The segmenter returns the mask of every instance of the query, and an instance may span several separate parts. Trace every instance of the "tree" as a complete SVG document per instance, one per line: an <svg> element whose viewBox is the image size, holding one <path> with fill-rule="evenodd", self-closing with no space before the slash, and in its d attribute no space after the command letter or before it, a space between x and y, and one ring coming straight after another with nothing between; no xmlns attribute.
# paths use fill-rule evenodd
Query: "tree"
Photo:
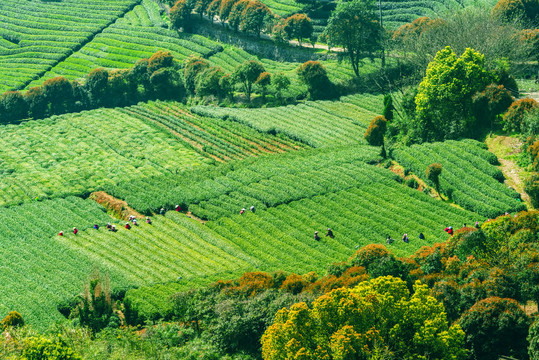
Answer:
<svg viewBox="0 0 539 360"><path fill-rule="evenodd" d="M499 115L506 111L513 101L511 94L503 85L490 84L482 91L473 96L473 102L475 109L475 117L477 121L477 127L484 129L490 127L491 131L493 130L495 121Z"/></svg>
<svg viewBox="0 0 539 360"><path fill-rule="evenodd" d="M257 0L251 0L244 9L241 14L240 29L246 32L251 32L260 36L261 31L264 26L266 20L271 14L270 9L264 4Z"/></svg>
<svg viewBox="0 0 539 360"><path fill-rule="evenodd" d="M265 360L300 359L370 359L376 352L389 350L403 359L422 358L445 359L464 359L466 354L462 347L464 340L464 334L458 325L449 327L442 305L429 295L428 287L417 282L414 286L414 292L412 296L403 280L387 276L361 283L354 289L339 288L314 300L311 310L305 303L298 303L291 306L289 310L285 308L277 313L273 324L266 331L262 337L262 355Z"/></svg>
<svg viewBox="0 0 539 360"><path fill-rule="evenodd" d="M426 170L426 175L427 179L433 183L435 185L438 195L441 199L439 188L440 186L440 177L442 170L442 165L438 163L433 163L428 166Z"/></svg>
<svg viewBox="0 0 539 360"><path fill-rule="evenodd" d="M45 116L47 108L47 102L45 97L43 93L42 87L32 87L25 93L24 97L26 102L28 106L28 113L32 118L37 119L42 118Z"/></svg>
<svg viewBox="0 0 539 360"><path fill-rule="evenodd" d="M527 351L527 343L526 338L531 321L530 317L521 309L519 305L515 300L511 299L495 297L491 297L478 302L462 315L458 322L466 334L466 343L472 354L472 357L478 360L487 360L496 359L503 355L519 358L525 358Z"/></svg>
<svg viewBox="0 0 539 360"><path fill-rule="evenodd" d="M201 97L212 96L212 95L220 98L222 95L222 91L220 87L220 82L221 78L225 75L222 69L218 67L208 67L203 71L199 73L196 79L196 87L195 91L197 96Z"/></svg>
<svg viewBox="0 0 539 360"><path fill-rule="evenodd" d="M222 0L220 5L219 12L219 17L224 27L225 22L228 20L231 11L233 7L236 2L236 0Z"/></svg>
<svg viewBox="0 0 539 360"><path fill-rule="evenodd" d="M194 12L199 14L201 19L203 18L203 14L206 13L207 13L208 9L209 6L212 1L213 0L196 0L193 8Z"/></svg>
<svg viewBox="0 0 539 360"><path fill-rule="evenodd" d="M287 35L288 39L297 39L300 45L304 39L309 39L313 32L313 26L311 20L307 15L302 13L298 13L290 16L284 20L283 29Z"/></svg>
<svg viewBox="0 0 539 360"><path fill-rule="evenodd" d="M253 60L249 60L238 66L233 73L233 77L235 81L241 83L247 98L248 102L250 102L251 96L252 86L256 81L259 77L265 70L262 64L258 62Z"/></svg>
<svg viewBox="0 0 539 360"><path fill-rule="evenodd" d="M532 60L539 61L539 29L523 29L519 34L519 40L522 45L524 49L524 53Z"/></svg>
<svg viewBox="0 0 539 360"><path fill-rule="evenodd" d="M152 75L148 73L148 69L149 59L141 59L135 63L135 64L130 70L126 77L129 90L130 97L137 98L144 98L146 97L145 93L151 89L150 79L150 75Z"/></svg>
<svg viewBox="0 0 539 360"><path fill-rule="evenodd" d="M511 104L511 105L506 113L503 118L504 128L505 131L522 131L521 127L525 117L532 109L539 107L539 104L534 99L530 98L523 98L525 99L520 99Z"/></svg>
<svg viewBox="0 0 539 360"><path fill-rule="evenodd" d="M467 136L474 132L474 127L477 125L473 110L472 96L481 91L492 82L492 76L486 69L484 65L484 56L468 48L459 59L451 48L447 47L437 53L433 61L429 64L426 75L419 86L418 93L415 99L416 107L416 117L413 122L413 133L412 137L421 142L428 141L440 141Z"/></svg>
<svg viewBox="0 0 539 360"><path fill-rule="evenodd" d="M110 283L108 276L102 277L99 273L95 273L90 277L89 282L85 288L79 304L75 310L75 316L79 318L81 326L87 326L95 333L101 330L107 326L113 314L113 310L111 298Z"/></svg>
<svg viewBox="0 0 539 360"><path fill-rule="evenodd" d="M28 105L24 99L23 95L18 91L10 91L3 93L0 99L0 107L2 115L3 120L8 122L20 120L28 116Z"/></svg>
<svg viewBox="0 0 539 360"><path fill-rule="evenodd" d="M80 356L74 352L72 348L68 346L61 336L53 339L52 340L43 336L26 338L23 344L23 348L21 358L21 360L83 360Z"/></svg>
<svg viewBox="0 0 539 360"><path fill-rule="evenodd" d="M168 67L162 68L154 72L153 73L150 78L150 82L153 86L154 92L155 97L159 99L172 99L181 100L185 94L185 90L184 83L179 73L175 69Z"/></svg>
<svg viewBox="0 0 539 360"><path fill-rule="evenodd" d="M499 0L492 10L492 15L506 22L522 21L531 28L537 25L537 18L539 15L539 3L535 0Z"/></svg>
<svg viewBox="0 0 539 360"><path fill-rule="evenodd" d="M109 75L108 71L102 68L98 68L91 71L88 76L84 85L84 89L88 92L91 107L96 108L105 104L109 100L108 91L108 79Z"/></svg>
<svg viewBox="0 0 539 360"><path fill-rule="evenodd" d="M147 71L150 76L156 71L160 69L170 67L174 67L174 56L168 51L159 50L155 53L149 58L148 63Z"/></svg>
<svg viewBox="0 0 539 360"><path fill-rule="evenodd" d="M184 32L189 32L192 26L191 17L191 13L193 9L194 5L192 4L192 0L178 0L175 4L170 11L170 20L173 27L177 29L183 28Z"/></svg>
<svg viewBox="0 0 539 360"><path fill-rule="evenodd" d="M377 116L372 119L370 124L365 133L364 137L370 145L375 146L382 146L381 154L385 157L384 141L384 137L387 127L387 120L382 116Z"/></svg>
<svg viewBox="0 0 539 360"><path fill-rule="evenodd" d="M59 114L66 113L72 103L73 99L73 89L72 85L70 81L64 77L55 77L47 80L43 83L42 88L43 94L46 100L50 105L50 114Z"/></svg>
<svg viewBox="0 0 539 360"><path fill-rule="evenodd" d="M325 32L329 38L329 43L342 46L347 54L355 74L359 77L359 68L363 64L363 58L369 58L373 60L376 52L382 50L382 32L375 11L375 5L373 0L352 0L350 1L339 1L336 8L330 16Z"/></svg>
<svg viewBox="0 0 539 360"><path fill-rule="evenodd" d="M261 90L262 98L265 99L267 88L271 83L271 74L268 72L264 72L259 75L259 76L256 81L255 84L261 88Z"/></svg>
<svg viewBox="0 0 539 360"><path fill-rule="evenodd" d="M393 100L392 96L390 94L386 94L384 97L384 106L382 114L384 118L388 121L391 121L393 118L393 110L394 112Z"/></svg>
<svg viewBox="0 0 539 360"><path fill-rule="evenodd" d="M329 79L326 70L319 61L308 61L298 67L297 73L301 81L307 85L310 99L315 100L333 97L334 93L333 85Z"/></svg>
<svg viewBox="0 0 539 360"><path fill-rule="evenodd" d="M208 62L204 58L195 55L191 55L184 63L184 78L186 90L191 94L195 93L197 77L199 73L201 73L206 70L210 66Z"/></svg>
<svg viewBox="0 0 539 360"><path fill-rule="evenodd" d="M213 0L208 6L206 12L208 16L211 20L212 22L213 23L215 16L219 15L220 8L222 3L222 0Z"/></svg>
<svg viewBox="0 0 539 360"><path fill-rule="evenodd" d="M283 97L282 91L287 89L290 85L290 80L285 74L281 73L277 73L273 75L272 82L274 87L275 87L277 97L282 103Z"/></svg>
<svg viewBox="0 0 539 360"><path fill-rule="evenodd" d="M251 0L238 0L238 1L234 3L229 13L228 18L228 24L235 30L233 31L238 31L238 29L244 17L243 15L246 8L249 4Z"/></svg>

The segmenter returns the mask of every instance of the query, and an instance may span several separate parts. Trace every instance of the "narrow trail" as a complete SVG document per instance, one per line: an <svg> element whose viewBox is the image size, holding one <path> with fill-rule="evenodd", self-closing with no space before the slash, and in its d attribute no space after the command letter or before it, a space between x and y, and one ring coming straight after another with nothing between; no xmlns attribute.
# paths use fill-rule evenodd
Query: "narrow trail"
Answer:
<svg viewBox="0 0 539 360"><path fill-rule="evenodd" d="M496 136L487 140L488 150L495 154L498 158L501 165L499 167L506 178L506 183L520 193L523 200L528 203L530 202L530 198L524 190L524 184L520 174L524 171L512 160L508 158L511 156L521 152L520 148L522 144L518 138L506 136Z"/></svg>

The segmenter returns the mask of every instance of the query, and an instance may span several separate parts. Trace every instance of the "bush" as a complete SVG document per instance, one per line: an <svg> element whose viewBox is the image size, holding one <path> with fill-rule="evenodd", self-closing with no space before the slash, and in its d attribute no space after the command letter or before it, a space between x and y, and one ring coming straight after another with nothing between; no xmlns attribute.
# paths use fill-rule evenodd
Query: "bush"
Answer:
<svg viewBox="0 0 539 360"><path fill-rule="evenodd" d="M24 326L24 321L21 314L16 311L11 311L2 321L2 328L5 329L11 327L15 327Z"/></svg>
<svg viewBox="0 0 539 360"><path fill-rule="evenodd" d="M419 185L415 178L411 177L408 177L404 182L405 185L413 189L417 189L419 186Z"/></svg>
<svg viewBox="0 0 539 360"><path fill-rule="evenodd" d="M297 68L297 73L301 81L307 85L310 99L314 100L331 98L335 95L334 86L330 81L328 77L327 72L320 62L316 61L308 61Z"/></svg>
<svg viewBox="0 0 539 360"><path fill-rule="evenodd" d="M528 352L530 359L531 360L539 360L539 319L536 319L535 321L530 328L528 337L527 339L529 343Z"/></svg>
<svg viewBox="0 0 539 360"><path fill-rule="evenodd" d="M64 341L61 337L51 340L43 336L33 337L28 339L24 342L21 360L81 360L82 358L76 354L74 352Z"/></svg>
<svg viewBox="0 0 539 360"><path fill-rule="evenodd" d="M503 117L504 129L506 131L521 131L522 125L526 114L534 108L538 107L538 103L533 99L529 98L518 100L512 103L507 112Z"/></svg>
<svg viewBox="0 0 539 360"><path fill-rule="evenodd" d="M533 207L537 209L539 208L539 175L538 173L534 173L525 183L525 190L526 192L529 196Z"/></svg>

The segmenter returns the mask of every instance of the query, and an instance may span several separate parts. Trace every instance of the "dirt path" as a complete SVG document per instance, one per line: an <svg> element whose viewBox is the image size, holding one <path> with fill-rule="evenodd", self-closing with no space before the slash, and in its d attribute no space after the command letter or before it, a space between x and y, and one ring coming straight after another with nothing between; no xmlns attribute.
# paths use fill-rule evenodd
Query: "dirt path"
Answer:
<svg viewBox="0 0 539 360"><path fill-rule="evenodd" d="M486 142L489 150L497 156L501 165L499 166L501 170L506 178L506 183L520 193L523 200L527 202L530 201L529 197L524 190L524 184L520 174L524 171L516 163L509 158L510 156L521 152L520 148L522 144L519 138L504 136L496 136L486 140Z"/></svg>
<svg viewBox="0 0 539 360"><path fill-rule="evenodd" d="M107 209L107 212L113 216L119 219L123 220L127 220L131 214L139 218L144 218L145 216L139 213L135 210L128 206L126 202L118 199L102 191L98 191L90 194L89 198L95 201Z"/></svg>
<svg viewBox="0 0 539 360"><path fill-rule="evenodd" d="M532 98L538 102L539 102L539 91L534 92L524 93L525 98L526 97L528 97Z"/></svg>

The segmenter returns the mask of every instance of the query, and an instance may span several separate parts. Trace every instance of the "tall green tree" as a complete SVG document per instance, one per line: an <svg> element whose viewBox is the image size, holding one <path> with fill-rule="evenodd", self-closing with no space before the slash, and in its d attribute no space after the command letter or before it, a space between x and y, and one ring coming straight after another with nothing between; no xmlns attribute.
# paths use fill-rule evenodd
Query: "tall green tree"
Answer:
<svg viewBox="0 0 539 360"><path fill-rule="evenodd" d="M447 47L438 52L427 68L426 75L419 86L418 93L415 99L416 107L416 117L412 124L413 130L412 138L419 142L430 141L441 141L449 139L454 139L464 136L469 136L475 131L476 121L472 99L475 94L483 90L493 79L493 75L486 70L483 55L469 48L458 58L451 48Z"/></svg>
<svg viewBox="0 0 539 360"><path fill-rule="evenodd" d="M292 15L286 19L285 18L283 29L289 39L293 39L296 38L300 45L304 39L309 39L313 32L313 27L311 19L305 14L300 13Z"/></svg>
<svg viewBox="0 0 539 360"><path fill-rule="evenodd" d="M243 11L241 15L240 28L242 31L249 32L256 34L259 36L264 26L267 19L271 16L271 12L269 8L264 4L259 1L255 1L251 0L247 5Z"/></svg>
<svg viewBox="0 0 539 360"><path fill-rule="evenodd" d="M466 339L467 347L472 351L472 358L479 360L486 360L497 359L502 355L520 358L526 358L527 348L527 343L526 338L531 321L530 317L523 310L515 300L511 299L495 297L491 297L478 302L462 315L458 322L466 334Z"/></svg>
<svg viewBox="0 0 539 360"><path fill-rule="evenodd" d="M341 0L329 19L325 32L328 37L330 44L335 45L342 46L346 53L356 75L359 76L359 69L362 65L365 58L374 59L376 53L382 51L382 32L375 11L375 5L373 0L355 0L347 1Z"/></svg>
<svg viewBox="0 0 539 360"><path fill-rule="evenodd" d="M435 187L439 197L440 195L440 190L439 192L440 184L440 177L442 170L442 165L438 163L433 163L428 166L426 170L426 176L428 180L432 182L435 186Z"/></svg>
<svg viewBox="0 0 539 360"><path fill-rule="evenodd" d="M254 60L250 60L245 62L237 67L233 73L233 77L235 81L241 83L244 91L246 95L248 101L250 102L252 89L252 85L256 82L259 77L265 70L262 64Z"/></svg>
<svg viewBox="0 0 539 360"><path fill-rule="evenodd" d="M334 94L334 89L333 85L329 79L325 68L319 61L308 61L297 67L297 73L301 81L307 85L310 99L315 100L320 99L331 98Z"/></svg>
<svg viewBox="0 0 539 360"><path fill-rule="evenodd" d="M177 29L183 28L184 31L189 32L192 26L191 15L192 10L193 12L194 4L192 0L178 0L175 4L170 11L170 20L173 27Z"/></svg>

